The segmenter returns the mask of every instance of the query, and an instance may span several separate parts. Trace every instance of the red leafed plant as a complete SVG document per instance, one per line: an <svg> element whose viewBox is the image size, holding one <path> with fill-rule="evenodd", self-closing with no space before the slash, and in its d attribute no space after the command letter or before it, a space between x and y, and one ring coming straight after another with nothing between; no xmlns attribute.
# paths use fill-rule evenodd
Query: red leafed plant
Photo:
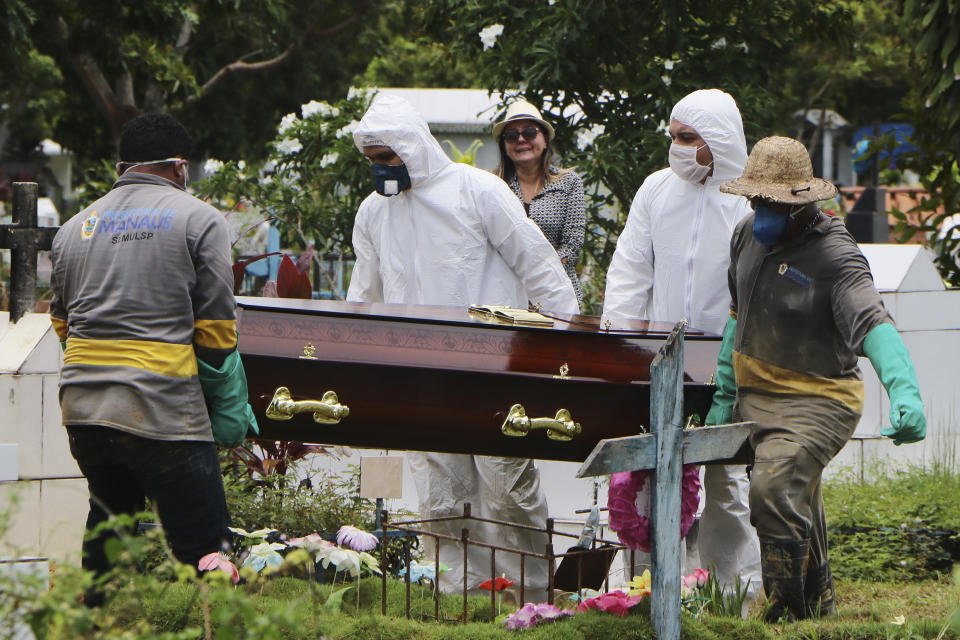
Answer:
<svg viewBox="0 0 960 640"><path fill-rule="evenodd" d="M233 454L243 462L249 475L258 474L263 477L271 475L286 475L289 463L303 458L314 453L325 453L326 449L321 446L292 441L277 441L256 439L247 441L242 445L232 449ZM252 448L255 444L260 450L261 456Z"/></svg>
<svg viewBox="0 0 960 640"><path fill-rule="evenodd" d="M312 286L307 272L312 261L309 257L306 261L301 258L296 265L288 255L284 255L278 270L277 285L278 298L297 298L308 299L312 298ZM305 267L302 272L300 268L301 263Z"/></svg>
<svg viewBox="0 0 960 640"><path fill-rule="evenodd" d="M253 263L274 255L281 255L281 252L271 252L258 255L242 260L236 261L232 266L232 271L234 282L234 295L239 295L246 267Z"/></svg>
<svg viewBox="0 0 960 640"><path fill-rule="evenodd" d="M283 255L278 271L277 279L275 283L270 280L264 288L264 296L269 297L312 299L312 287L309 276L309 271L313 261L314 249L311 244L301 255L295 263L289 256L280 252L265 253L235 262L232 266L234 282L234 294L239 295L246 267L255 262L274 255Z"/></svg>

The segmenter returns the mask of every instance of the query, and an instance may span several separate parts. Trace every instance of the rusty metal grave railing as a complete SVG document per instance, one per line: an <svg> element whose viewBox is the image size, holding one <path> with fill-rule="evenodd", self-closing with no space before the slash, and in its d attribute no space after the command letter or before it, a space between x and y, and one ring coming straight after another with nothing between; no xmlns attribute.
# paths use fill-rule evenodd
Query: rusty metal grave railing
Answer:
<svg viewBox="0 0 960 640"><path fill-rule="evenodd" d="M576 559L576 593L584 587L584 559L601 552L606 555L606 564L603 570L603 589L609 590L609 567L615 554L621 550L630 552L630 567L635 565L634 551L628 549L620 543L598 538L593 541L590 549L574 550L558 554L554 552L554 537L559 536L577 539L578 535L556 530L553 518L548 518L544 528L472 516L470 503L464 503L463 514L432 519L410 520L390 523L384 511L382 518L382 529L385 540L388 529L405 533L404 556L405 616L411 619L411 539L417 535L434 539L433 560L435 569L440 568L440 547L442 542L461 546L463 567L462 615L454 618L441 618L440 604L439 571L435 573L432 591L434 603L433 619L439 622L466 622L468 614L468 551L470 547L482 547L490 550L490 579L492 586L496 580L496 558L498 553L515 554L520 556L519 604L525 603L525 567L528 559L546 560L548 571L547 602L553 605L557 589L555 581L556 571L555 562L569 557ZM458 521L486 523L545 534L547 540L543 554L519 550L471 539L468 526L463 528L459 537L429 531L424 526L432 523ZM381 613L387 615L387 571L382 574ZM497 591L492 588L490 592L492 619L497 616ZM387 567L386 545L381 545L381 567Z"/></svg>

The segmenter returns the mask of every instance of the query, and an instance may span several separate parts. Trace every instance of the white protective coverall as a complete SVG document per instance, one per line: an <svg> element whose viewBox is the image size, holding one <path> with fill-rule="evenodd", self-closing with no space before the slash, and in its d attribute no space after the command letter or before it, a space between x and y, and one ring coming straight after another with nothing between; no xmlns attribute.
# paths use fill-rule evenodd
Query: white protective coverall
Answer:
<svg viewBox="0 0 960 640"><path fill-rule="evenodd" d="M707 144L713 156L713 172L702 185L686 181L667 167L648 176L637 192L618 242L607 276L603 316L616 329L618 319L635 318L673 322L686 318L690 327L721 334L729 315L730 299L727 281L731 237L736 224L751 211L747 200L719 192L721 183L741 176L748 157L741 116L733 97L718 89L695 91L676 103L670 118L695 129ZM731 587L739 574L743 585L755 593L760 587L759 543L749 517L749 483L744 466L707 466L704 479L705 503L697 538L701 568L716 567L716 578Z"/></svg>
<svg viewBox="0 0 960 640"><path fill-rule="evenodd" d="M373 192L358 209L353 235L356 262L347 296L348 300L416 304L468 306L477 303L527 308L528 301L541 303L544 310L578 314L577 297L556 253L537 226L525 216L522 205L504 181L492 174L465 164L451 162L431 134L424 119L403 98L378 95L353 134L357 148L380 144L390 147L405 163L412 187L390 198ZM418 489L421 518L434 518L462 514L463 502L470 502L473 515L545 528L548 509L537 471L530 459L412 452L406 455ZM463 520L432 524L432 531L458 537L466 526L471 538L500 546L545 553L546 535ZM442 541L440 560L452 569L441 576L440 587L447 592L463 589L463 556L458 544ZM468 585L471 590L490 577L490 551L472 545L468 560ZM526 588L546 588L547 564L526 559L524 571ZM496 572L520 583L520 555L498 552ZM434 559L431 550L424 560Z"/></svg>

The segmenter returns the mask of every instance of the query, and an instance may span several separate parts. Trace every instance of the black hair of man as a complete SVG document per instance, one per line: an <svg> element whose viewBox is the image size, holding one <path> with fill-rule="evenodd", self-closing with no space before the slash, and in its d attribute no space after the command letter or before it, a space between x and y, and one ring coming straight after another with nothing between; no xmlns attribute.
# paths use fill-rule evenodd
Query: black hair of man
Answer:
<svg viewBox="0 0 960 640"><path fill-rule="evenodd" d="M193 140L186 128L174 118L165 114L153 113L142 115L127 122L122 129L118 147L119 161L126 163L147 162L177 157L187 159L192 149Z"/></svg>

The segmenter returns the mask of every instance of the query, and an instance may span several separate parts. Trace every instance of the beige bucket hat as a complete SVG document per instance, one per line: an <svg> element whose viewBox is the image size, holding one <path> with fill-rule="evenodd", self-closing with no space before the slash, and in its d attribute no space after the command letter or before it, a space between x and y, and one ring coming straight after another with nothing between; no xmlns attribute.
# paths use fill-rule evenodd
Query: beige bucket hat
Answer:
<svg viewBox="0 0 960 640"><path fill-rule="evenodd" d="M827 199L836 195L837 187L829 181L814 177L809 153L802 143L792 138L775 136L760 139L752 149L741 177L724 183L719 187L721 192L753 198L761 198L780 203L805 204Z"/></svg>
<svg viewBox="0 0 960 640"><path fill-rule="evenodd" d="M532 120L538 123L542 127L546 134L547 142L551 141L555 134L553 127L541 117L540 111L534 106L526 101L518 100L509 105L502 120L494 124L492 133L495 140L499 143L500 137L504 128L512 121L521 120Z"/></svg>

